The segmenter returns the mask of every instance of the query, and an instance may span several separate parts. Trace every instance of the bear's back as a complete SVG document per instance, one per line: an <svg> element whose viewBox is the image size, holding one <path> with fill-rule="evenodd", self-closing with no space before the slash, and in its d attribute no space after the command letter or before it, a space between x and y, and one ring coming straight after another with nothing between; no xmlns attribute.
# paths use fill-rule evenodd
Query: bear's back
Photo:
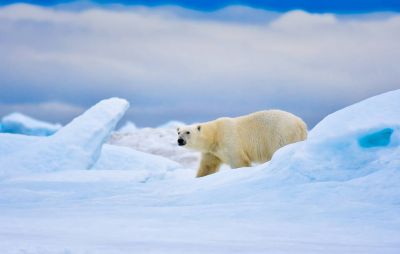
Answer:
<svg viewBox="0 0 400 254"><path fill-rule="evenodd" d="M235 118L237 135L239 138L244 151L251 161L264 162L270 160L274 152L280 148L288 144L303 140L306 138L307 132L307 128L304 122L298 117L288 112L280 110L267 110L263 111L260 111L243 116Z"/></svg>

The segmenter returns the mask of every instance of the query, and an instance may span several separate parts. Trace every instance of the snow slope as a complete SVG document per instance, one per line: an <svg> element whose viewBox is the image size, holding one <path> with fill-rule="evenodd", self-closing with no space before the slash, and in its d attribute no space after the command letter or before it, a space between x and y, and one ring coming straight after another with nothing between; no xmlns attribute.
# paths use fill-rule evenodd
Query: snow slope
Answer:
<svg viewBox="0 0 400 254"><path fill-rule="evenodd" d="M89 147L102 146L101 155L90 170L63 170L40 172L31 167L29 173L13 174L0 180L0 253L398 253L400 249L400 166L399 130L400 89L371 98L330 115L311 131L308 140L284 147L277 152L270 162L252 168L228 170L199 179L193 178L193 169L186 169L166 158L111 145L102 145L100 141ZM3 157L19 157L18 148L31 143L42 142L44 138L2 134L0 138L0 150L6 153ZM111 128L110 119L116 120L125 107L122 103L112 109L107 121L100 121L90 127L97 129L104 125ZM86 120L74 123L77 135L88 138L91 128L79 127L86 124ZM94 107L99 109L98 114L87 114L88 120L104 111L110 107ZM2 150L3 142L13 148ZM27 157L34 166L37 158ZM57 133L70 132L61 130ZM79 142L78 146L87 143Z"/></svg>
<svg viewBox="0 0 400 254"><path fill-rule="evenodd" d="M48 136L53 134L62 127L60 124L52 124L34 119L20 113L15 112L3 117L0 124L0 132L11 133L38 136Z"/></svg>

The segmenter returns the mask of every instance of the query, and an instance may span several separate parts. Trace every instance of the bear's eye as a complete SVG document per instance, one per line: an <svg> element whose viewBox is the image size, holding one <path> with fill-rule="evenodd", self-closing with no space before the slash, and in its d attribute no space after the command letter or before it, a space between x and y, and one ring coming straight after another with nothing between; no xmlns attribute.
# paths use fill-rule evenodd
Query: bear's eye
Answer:
<svg viewBox="0 0 400 254"><path fill-rule="evenodd" d="M191 133L188 131L185 133L189 135Z"/></svg>

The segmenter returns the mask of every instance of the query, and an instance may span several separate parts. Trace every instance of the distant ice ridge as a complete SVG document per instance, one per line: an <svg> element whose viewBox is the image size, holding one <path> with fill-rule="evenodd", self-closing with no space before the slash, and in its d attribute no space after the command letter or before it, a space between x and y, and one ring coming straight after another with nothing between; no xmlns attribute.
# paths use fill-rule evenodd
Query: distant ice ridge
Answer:
<svg viewBox="0 0 400 254"><path fill-rule="evenodd" d="M131 121L127 121L124 125L117 130L115 131L121 133L125 133L134 132L141 128L137 127L135 123ZM185 123L178 121L169 121L155 128L156 129L175 129L180 126L184 126L185 124Z"/></svg>
<svg viewBox="0 0 400 254"><path fill-rule="evenodd" d="M122 127L118 129L118 132L123 133L127 133L131 132L136 131L138 127L133 122L129 121L125 123Z"/></svg>
<svg viewBox="0 0 400 254"><path fill-rule="evenodd" d="M187 168L196 169L200 159L200 153L181 147L177 145L177 133L176 128L185 125L185 123L177 121L170 121L155 128L138 128L133 122L128 122L117 131L113 133L109 141L110 144L127 147L131 148L135 150L156 155L162 156L179 163Z"/></svg>
<svg viewBox="0 0 400 254"><path fill-rule="evenodd" d="M168 122L157 127L158 128L168 128L175 129L181 126L185 126L186 124L184 122L178 121L168 121Z"/></svg>
<svg viewBox="0 0 400 254"><path fill-rule="evenodd" d="M29 135L36 136L48 136L53 134L57 131L62 127L60 124L52 124L42 121L33 118L20 113L15 112L3 117L0 124L0 132L9 133Z"/></svg>

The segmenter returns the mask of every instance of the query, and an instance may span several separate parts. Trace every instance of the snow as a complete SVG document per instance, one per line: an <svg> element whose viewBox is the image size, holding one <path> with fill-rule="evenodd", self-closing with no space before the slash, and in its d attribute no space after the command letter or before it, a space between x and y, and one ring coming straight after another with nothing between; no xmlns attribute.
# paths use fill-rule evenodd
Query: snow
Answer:
<svg viewBox="0 0 400 254"><path fill-rule="evenodd" d="M0 132L22 134L26 135L41 136L48 136L53 134L62 127L60 124L52 124L38 120L17 112L5 116L2 118L0 126Z"/></svg>
<svg viewBox="0 0 400 254"><path fill-rule="evenodd" d="M6 177L28 173L46 172L68 170L78 170L89 169L97 161L101 151L102 145L108 138L118 122L124 114L128 107L128 102L122 99L112 98L113 99L103 100L69 123L52 136L37 138L19 135L4 134L0 134L0 164L3 168L0 172L0 179Z"/></svg>
<svg viewBox="0 0 400 254"><path fill-rule="evenodd" d="M128 133L131 132L136 131L137 127L133 122L129 121L123 125L119 130L118 128L118 132L124 133Z"/></svg>
<svg viewBox="0 0 400 254"><path fill-rule="evenodd" d="M178 121L170 121L166 123L159 126L157 127L160 128L168 128L175 129L181 126L185 126L186 124L184 122Z"/></svg>
<svg viewBox="0 0 400 254"><path fill-rule="evenodd" d="M184 166L166 157L178 157L179 151L173 150L173 128L137 128L128 133L115 132L108 145L103 143L127 107L127 102L118 99L104 100L51 137L34 137L6 134L0 134L0 171L9 173L15 168L14 164L4 164L5 159L18 164L17 159L25 160L33 165L22 174L11 174L0 180L0 253L398 253L400 249L400 121L400 89L371 98L329 115L311 131L308 140L284 147L275 154L270 162L251 168L227 170L199 179L194 178L195 168ZM78 163L75 170L37 170L35 166L43 162L39 157L31 157L28 152L19 154L29 146L43 147L54 137L61 148L51 147L60 152L73 143L79 151L101 151L98 158L89 155L95 162L87 171L88 162ZM134 147L144 147L145 152L114 145L123 141ZM161 156L147 153L152 149L169 156ZM41 153L43 158L54 154ZM69 159L82 160L78 155Z"/></svg>
<svg viewBox="0 0 400 254"><path fill-rule="evenodd" d="M136 128L126 131L125 127L113 133L109 141L110 144L128 147L135 150L156 155L162 156L179 163L184 167L193 169L197 167L198 161L200 157L199 153L187 149L179 146L177 146L177 136L176 125L170 123L177 123L182 126L180 122L173 121L156 128Z"/></svg>
<svg viewBox="0 0 400 254"><path fill-rule="evenodd" d="M313 128L309 135L308 141L297 145L298 147L290 151L282 150L276 154L281 158L271 161L271 168L275 167L282 171L284 166L280 165L274 166L275 163L285 162L285 169L291 172L297 172L315 181L334 180L342 181L364 176L387 167L386 164L396 160L396 155L400 152L399 148L400 142L400 120L396 116L400 115L399 100L399 91L395 91L384 94L386 96L376 96L344 109L328 116Z"/></svg>
<svg viewBox="0 0 400 254"><path fill-rule="evenodd" d="M182 126L187 125L183 122L179 121L169 121L155 128L156 129L175 129L179 127L180 126ZM135 132L138 128L139 129L136 125L136 124L131 121L127 121L122 127L118 129L118 132L123 133Z"/></svg>

